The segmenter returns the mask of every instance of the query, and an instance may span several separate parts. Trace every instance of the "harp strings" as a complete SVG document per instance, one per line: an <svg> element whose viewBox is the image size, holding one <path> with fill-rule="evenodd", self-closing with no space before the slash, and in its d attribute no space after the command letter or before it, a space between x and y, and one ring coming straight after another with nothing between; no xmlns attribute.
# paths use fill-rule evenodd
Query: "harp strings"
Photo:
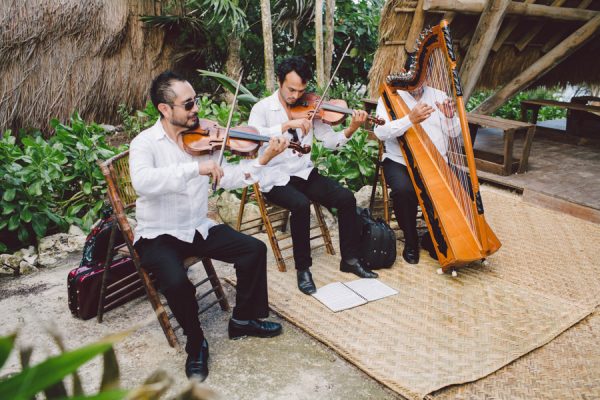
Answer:
<svg viewBox="0 0 600 400"><path fill-rule="evenodd" d="M426 74L424 84L433 89L434 103L429 105L438 110L429 118L437 118L441 129L443 138L442 153L445 149L446 157L442 156L431 140L425 140L426 144L443 174L456 200L468 221L472 231L476 232L475 217L470 195L471 187L468 171L467 159L464 153L463 138L456 108L456 102L452 85L450 70L441 48L437 47L431 53L425 70ZM454 112L450 119L443 114L444 107Z"/></svg>

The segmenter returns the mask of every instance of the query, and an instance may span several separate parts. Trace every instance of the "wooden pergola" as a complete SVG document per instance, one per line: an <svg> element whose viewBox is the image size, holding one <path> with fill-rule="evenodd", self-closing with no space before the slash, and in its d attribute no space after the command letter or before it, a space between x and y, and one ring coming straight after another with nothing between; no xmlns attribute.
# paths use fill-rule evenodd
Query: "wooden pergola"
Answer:
<svg viewBox="0 0 600 400"><path fill-rule="evenodd" d="M437 23L443 18L449 21L460 62L460 72L465 98L469 97L476 86L500 88L477 108L477 113L490 114L516 93L532 85L572 82L600 82L600 68L593 65L600 58L594 56L600 49L596 41L591 40L598 36L600 24L600 1L584 0L426 0L409 1L388 0L384 6L380 28L380 46L376 54L370 77L371 94L374 95L385 76L402 65L407 52L413 51L415 41L425 26ZM563 63L575 55L578 61L570 66ZM560 71L560 82L555 78L559 64L564 66ZM551 70L555 74L546 76Z"/></svg>

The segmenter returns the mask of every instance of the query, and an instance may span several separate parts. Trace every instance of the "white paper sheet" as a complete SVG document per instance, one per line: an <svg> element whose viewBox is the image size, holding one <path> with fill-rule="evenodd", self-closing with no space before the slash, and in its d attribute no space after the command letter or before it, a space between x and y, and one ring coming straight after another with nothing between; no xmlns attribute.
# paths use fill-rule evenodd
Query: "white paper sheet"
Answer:
<svg viewBox="0 0 600 400"><path fill-rule="evenodd" d="M330 309L335 312L355 307L367 303L367 301L352 290L340 282L334 282L318 289L312 296L321 302Z"/></svg>
<svg viewBox="0 0 600 400"><path fill-rule="evenodd" d="M348 287L362 297L368 301L373 301L377 300L393 295L398 294L398 291L388 286L379 280L377 279L360 279L344 283L344 285Z"/></svg>

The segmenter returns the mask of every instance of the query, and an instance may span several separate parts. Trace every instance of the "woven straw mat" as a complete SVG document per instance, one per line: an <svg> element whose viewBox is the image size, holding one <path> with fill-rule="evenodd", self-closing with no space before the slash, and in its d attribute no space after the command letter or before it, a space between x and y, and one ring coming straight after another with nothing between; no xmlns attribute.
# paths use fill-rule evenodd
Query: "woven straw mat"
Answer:
<svg viewBox="0 0 600 400"><path fill-rule="evenodd" d="M438 264L422 251L419 265L406 264L401 257L402 243L398 243L398 259L392 268L378 271L383 282L398 290L399 294L352 309L334 313L312 297L303 294L296 288L296 277L291 264L287 273L279 273L271 257L269 265L269 303L275 311L336 351L370 376L407 398L418 399L447 386L473 381L486 376L546 343L591 313L599 300L599 268L592 265L593 241L600 239L600 226L524 203L517 196L484 187L483 196L487 219L504 246L489 259L490 266L459 269L458 277L436 274ZM347 282L357 277L339 271L339 255L331 256L320 249L313 254L312 272L317 288L335 281Z"/></svg>

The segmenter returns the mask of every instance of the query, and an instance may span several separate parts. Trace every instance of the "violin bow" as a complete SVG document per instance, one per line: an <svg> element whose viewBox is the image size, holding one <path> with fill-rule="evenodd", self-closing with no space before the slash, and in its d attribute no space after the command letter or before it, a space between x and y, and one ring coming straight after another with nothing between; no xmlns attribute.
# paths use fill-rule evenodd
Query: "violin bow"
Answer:
<svg viewBox="0 0 600 400"><path fill-rule="evenodd" d="M234 98L231 105L231 109L228 118L225 135L219 156L218 161L218 165L221 166L224 157L224 153L228 138L229 138L229 134L231 126L232 118L233 114L237 101L237 99L243 75L243 70L240 74L236 87ZM212 190L215 191L217 184L216 179L212 184Z"/></svg>
<svg viewBox="0 0 600 400"><path fill-rule="evenodd" d="M325 98L325 96L332 82L336 75L338 70L346 55L353 41L349 41L347 46L342 55L325 89L322 94L320 99L316 106L313 114L310 119L310 122L312 122L317 113L318 110Z"/></svg>

